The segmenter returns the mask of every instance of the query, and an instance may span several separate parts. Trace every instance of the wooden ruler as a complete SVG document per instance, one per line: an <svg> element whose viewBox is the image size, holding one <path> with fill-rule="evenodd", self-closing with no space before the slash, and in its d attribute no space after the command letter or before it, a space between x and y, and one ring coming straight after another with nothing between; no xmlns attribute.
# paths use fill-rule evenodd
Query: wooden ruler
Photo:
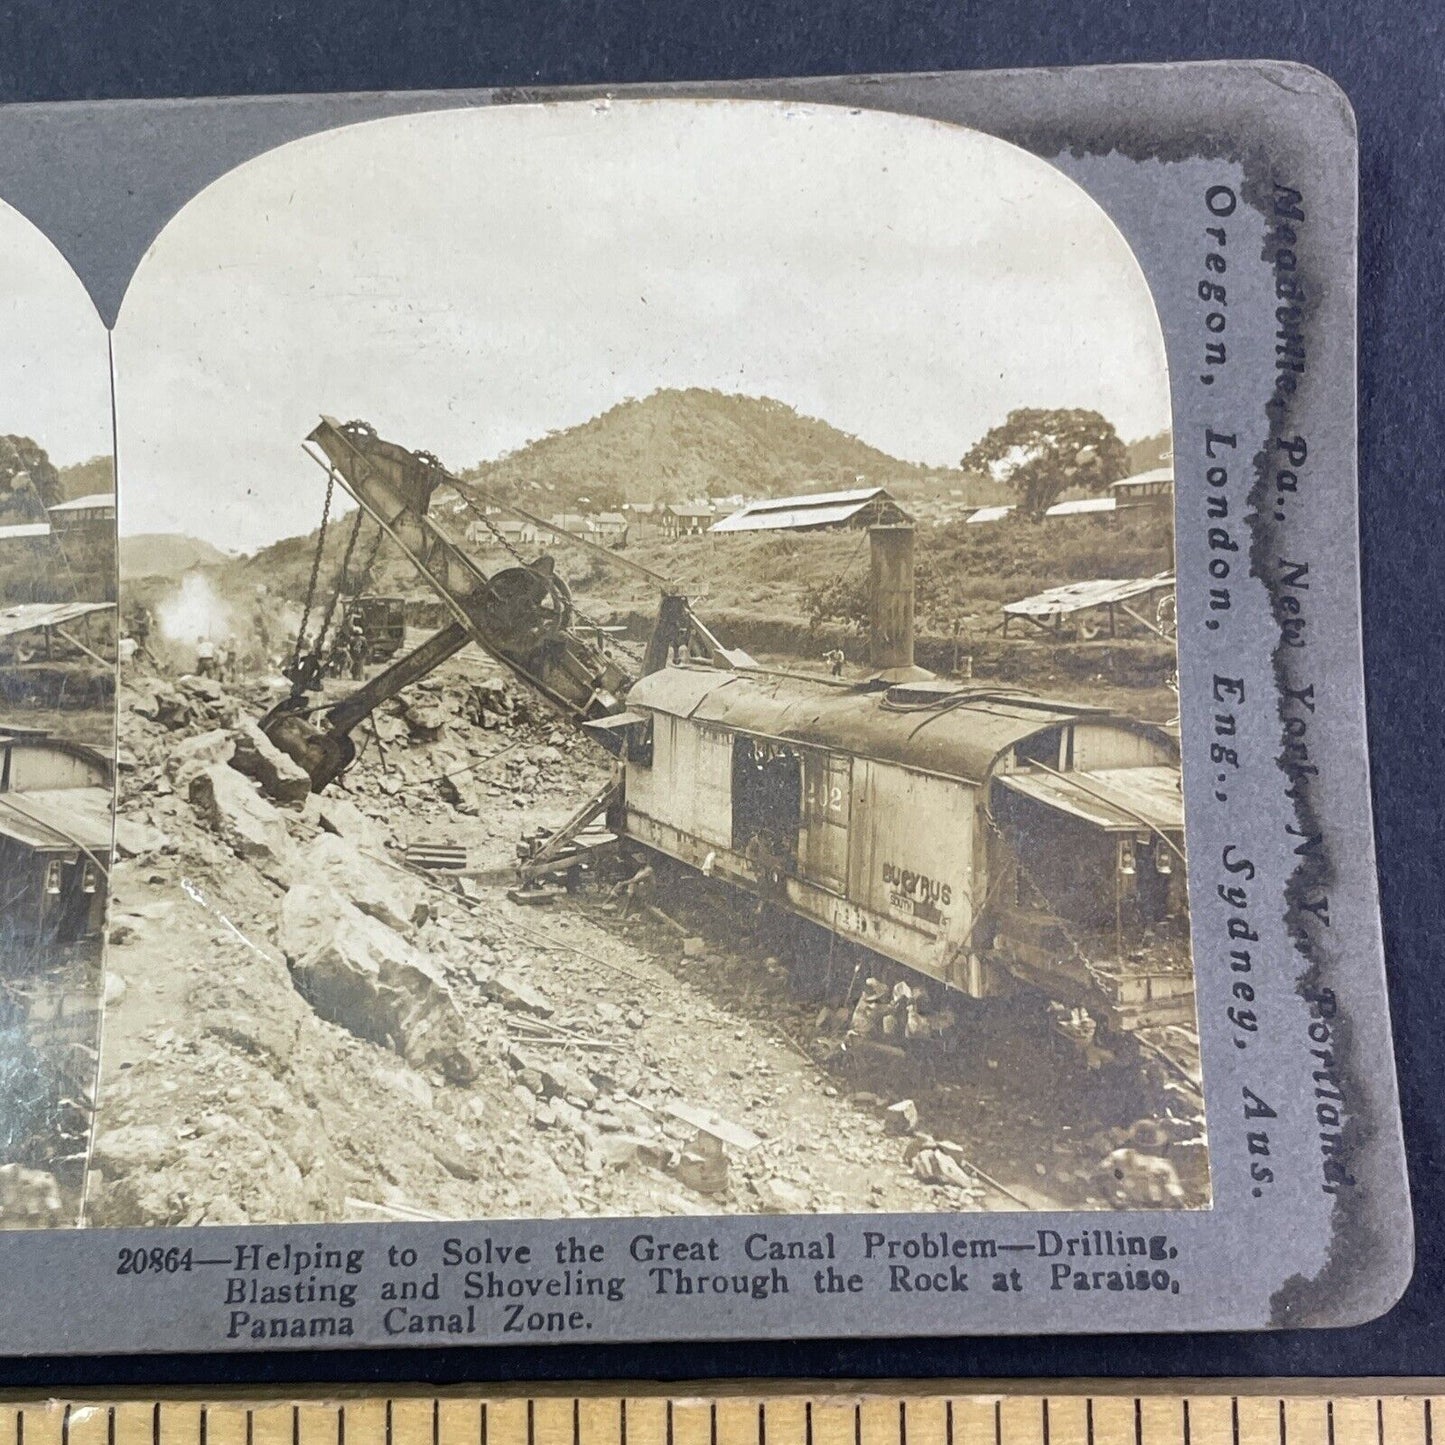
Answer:
<svg viewBox="0 0 1445 1445"><path fill-rule="evenodd" d="M9 1398L0 1403L0 1440L18 1445L1434 1445L1437 1418L1445 1427L1445 1380L1298 1381L1092 1382L848 1386L809 1385L584 1386L577 1392L504 1388L384 1396L340 1391L295 1394L169 1394L160 1398L116 1398L82 1392L65 1399Z"/></svg>

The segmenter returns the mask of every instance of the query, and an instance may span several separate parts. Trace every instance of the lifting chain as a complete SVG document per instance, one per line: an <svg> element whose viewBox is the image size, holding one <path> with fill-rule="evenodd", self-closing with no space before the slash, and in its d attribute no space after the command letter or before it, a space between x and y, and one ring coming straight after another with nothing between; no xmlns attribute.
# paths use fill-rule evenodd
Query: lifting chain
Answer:
<svg viewBox="0 0 1445 1445"><path fill-rule="evenodd" d="M313 652L318 659L323 655L326 636L329 630L339 601L346 584L348 568L360 532L364 514L362 509L358 508L330 597L329 603L316 637Z"/></svg>
<svg viewBox="0 0 1445 1445"><path fill-rule="evenodd" d="M327 486L316 547L314 553L301 620L298 629L290 667L287 671L293 682L293 696L300 692L301 661L305 648L305 638L313 604L328 527L335 486L335 472L328 469Z"/></svg>

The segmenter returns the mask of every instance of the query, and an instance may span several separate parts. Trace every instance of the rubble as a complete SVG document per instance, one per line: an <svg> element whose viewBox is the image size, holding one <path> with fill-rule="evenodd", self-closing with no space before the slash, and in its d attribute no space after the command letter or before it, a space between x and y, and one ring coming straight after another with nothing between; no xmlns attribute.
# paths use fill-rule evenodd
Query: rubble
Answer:
<svg viewBox="0 0 1445 1445"><path fill-rule="evenodd" d="M190 780L186 795L198 816L243 860L287 870L294 866L295 849L283 819L256 793L254 785L226 764L214 763L199 769Z"/></svg>
<svg viewBox="0 0 1445 1445"><path fill-rule="evenodd" d="M302 804L311 794L311 782L308 774L289 756L276 747L254 723L247 721L232 733L233 750L229 759L230 766L259 783L266 796L284 804Z"/></svg>
<svg viewBox="0 0 1445 1445"><path fill-rule="evenodd" d="M606 778L607 758L490 674L487 661L464 653L410 700L385 705L356 737L360 756L341 782L314 796L272 754L252 722L277 700L267 685L122 676L123 737L130 765L122 773L118 834L127 838L112 878L110 966L124 986L110 990L90 1222L109 1225L705 1213L722 1209L788 1213L988 1207L967 1155L983 1139L1020 1137L1020 1111L995 1072L971 1089L961 1145L935 1138L941 1092L884 1082L891 1055L830 1080L794 1040L809 1039L816 1007L789 1001L777 946L680 911L677 921L607 910L600 893L566 900L543 916L507 903L504 882L522 826L558 826ZM909 1001L870 983L871 1006L830 1013L828 1028L890 1049L907 1027ZM1104 1202L1097 1166L1117 1149L1178 1153L1188 1140L1095 1139L1092 1125L1059 1167L1089 1175L1072 1188ZM468 872L427 881L401 866L409 845L420 840L466 849Z"/></svg>
<svg viewBox="0 0 1445 1445"><path fill-rule="evenodd" d="M885 1113L885 1121L888 1132L896 1134L910 1134L917 1129L919 1122L919 1111L913 1099L904 1099L888 1107Z"/></svg>
<svg viewBox="0 0 1445 1445"><path fill-rule="evenodd" d="M467 1083L477 1072L462 1019L440 966L369 912L362 910L329 885L297 884L288 890L282 902L279 938L297 988L321 1017L341 1025L359 1037L391 1047L415 1065L437 1067L453 1083Z"/></svg>

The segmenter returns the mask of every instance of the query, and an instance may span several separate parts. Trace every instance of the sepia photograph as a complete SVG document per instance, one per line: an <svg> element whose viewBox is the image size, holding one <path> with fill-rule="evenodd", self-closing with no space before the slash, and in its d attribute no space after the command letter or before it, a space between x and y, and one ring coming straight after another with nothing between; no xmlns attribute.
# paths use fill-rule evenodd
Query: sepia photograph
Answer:
<svg viewBox="0 0 1445 1445"><path fill-rule="evenodd" d="M169 221L136 270L113 335L118 535L103 393L86 416L101 431L27 442L43 418L0 418L14 527L47 527L48 558L96 548L72 583L24 537L4 604L5 788L31 787L34 819L62 785L86 790L50 852L14 829L31 883L4 906L17 997L57 969L88 969L91 1080L66 1086L82 1138L78 1164L13 1141L10 1158L62 1192L52 1223L120 1226L807 1213L1190 1210L1211 1202L1190 936L1175 639L1173 442L1164 335L1130 246L1095 199L1049 163L983 133L910 116L768 101L575 101L411 115L345 127L276 148L217 179Z"/></svg>
<svg viewBox="0 0 1445 1445"><path fill-rule="evenodd" d="M0 253L7 259L0 294L0 801L0 1228L74 1226L83 1219L96 1086L103 990L102 963L114 789L116 629L115 504L106 330L79 280L53 245L20 213L0 203Z"/></svg>

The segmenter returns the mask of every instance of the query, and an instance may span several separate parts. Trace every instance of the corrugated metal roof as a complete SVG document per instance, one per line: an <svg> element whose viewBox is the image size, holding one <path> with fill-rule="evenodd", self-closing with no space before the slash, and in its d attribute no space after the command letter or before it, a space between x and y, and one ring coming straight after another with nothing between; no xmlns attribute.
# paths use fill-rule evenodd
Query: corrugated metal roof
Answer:
<svg viewBox="0 0 1445 1445"><path fill-rule="evenodd" d="M51 513L64 513L85 510L108 508L114 509L116 501L114 492L103 492L74 498L46 509Z"/></svg>
<svg viewBox="0 0 1445 1445"><path fill-rule="evenodd" d="M96 612L113 610L116 604L105 602L93 603L66 603L52 604L44 603L18 604L0 610L0 638L45 627L59 625Z"/></svg>
<svg viewBox="0 0 1445 1445"><path fill-rule="evenodd" d="M1080 498L1057 503L1046 510L1044 514L1045 518L1113 512L1116 508L1116 499L1111 496Z"/></svg>
<svg viewBox="0 0 1445 1445"><path fill-rule="evenodd" d="M718 533L759 530L786 529L833 526L849 521L870 505L883 504L901 520L907 516L882 486L770 499L752 503L715 523L711 530Z"/></svg>
<svg viewBox="0 0 1445 1445"><path fill-rule="evenodd" d="M1006 504L985 506L977 509L966 519L966 524L974 524L992 522L1001 520L1015 510L1014 506Z"/></svg>
<svg viewBox="0 0 1445 1445"><path fill-rule="evenodd" d="M1043 616L1065 615L1092 607L1125 601L1174 586L1174 573L1165 572L1144 579L1100 579L1076 583L1049 590L1005 605L1002 610L1009 615Z"/></svg>
<svg viewBox="0 0 1445 1445"><path fill-rule="evenodd" d="M1057 774L1028 771L1002 775L999 780L1005 787L1109 831L1136 831L1142 826L1176 832L1184 828L1184 807L1179 770L1161 765Z"/></svg>
<svg viewBox="0 0 1445 1445"><path fill-rule="evenodd" d="M1050 727L1083 717L1108 718L1107 710L1043 699L1029 694L939 683L937 690L944 698L939 706L902 709L887 704L890 691L896 701L910 691L836 686L824 681L765 673L733 674L702 667L681 666L662 669L636 681L627 697L628 708L687 718L761 736L875 758L976 783L987 777L1001 753L1015 744ZM1132 730L1140 726L1119 718L1119 725Z"/></svg>
<svg viewBox="0 0 1445 1445"><path fill-rule="evenodd" d="M0 541L27 538L35 538L49 536L52 530L47 522L32 522L0 526Z"/></svg>
<svg viewBox="0 0 1445 1445"><path fill-rule="evenodd" d="M1110 484L1114 488L1130 488L1174 482L1174 470L1171 464L1122 479Z"/></svg>
<svg viewBox="0 0 1445 1445"><path fill-rule="evenodd" d="M103 860L110 851L112 831L112 794L110 789L91 787L0 793L0 832L33 848L51 851L72 850L78 845L95 853Z"/></svg>
<svg viewBox="0 0 1445 1445"><path fill-rule="evenodd" d="M783 498L766 498L750 504L748 510L789 510L800 506L816 504L820 505L863 502L887 493L882 485L876 486L821 492L810 492Z"/></svg>

